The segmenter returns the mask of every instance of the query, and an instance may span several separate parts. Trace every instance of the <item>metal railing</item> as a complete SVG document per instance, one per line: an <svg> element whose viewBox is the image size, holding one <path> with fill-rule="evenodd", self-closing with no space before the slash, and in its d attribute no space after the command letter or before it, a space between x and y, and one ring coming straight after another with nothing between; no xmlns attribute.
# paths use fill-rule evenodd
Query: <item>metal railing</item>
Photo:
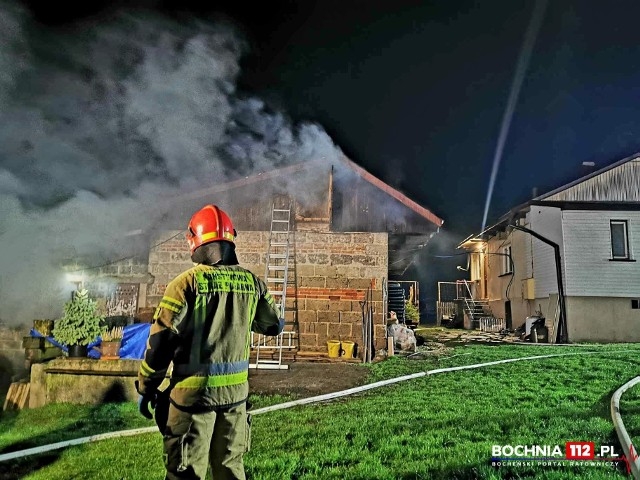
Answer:
<svg viewBox="0 0 640 480"><path fill-rule="evenodd" d="M506 328L506 323L503 318L485 317L479 317L479 330L485 332L500 332Z"/></svg>
<svg viewBox="0 0 640 480"><path fill-rule="evenodd" d="M458 312L459 304L462 303L464 312L469 315L473 326L480 328L492 329L487 331L500 331L506 327L498 328L498 326L504 324L504 319L495 319L492 315L487 300L478 300L475 295L478 288L478 281L460 280L455 282L438 282L437 320L437 324L440 325L444 316L453 316ZM481 328L480 319L485 319L482 324ZM488 319L492 319L496 322L489 322Z"/></svg>

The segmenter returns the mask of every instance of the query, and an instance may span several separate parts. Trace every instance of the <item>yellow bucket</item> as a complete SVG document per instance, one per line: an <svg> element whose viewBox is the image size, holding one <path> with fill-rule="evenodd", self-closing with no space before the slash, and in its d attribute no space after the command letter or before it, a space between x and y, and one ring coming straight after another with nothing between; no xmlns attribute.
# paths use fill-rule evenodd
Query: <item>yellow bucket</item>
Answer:
<svg viewBox="0 0 640 480"><path fill-rule="evenodd" d="M341 341L330 340L328 342L327 340L328 352L328 356L331 358L337 358L340 356L341 346Z"/></svg>
<svg viewBox="0 0 640 480"><path fill-rule="evenodd" d="M342 341L342 349L341 356L348 358L353 358L353 355L355 343L351 341Z"/></svg>

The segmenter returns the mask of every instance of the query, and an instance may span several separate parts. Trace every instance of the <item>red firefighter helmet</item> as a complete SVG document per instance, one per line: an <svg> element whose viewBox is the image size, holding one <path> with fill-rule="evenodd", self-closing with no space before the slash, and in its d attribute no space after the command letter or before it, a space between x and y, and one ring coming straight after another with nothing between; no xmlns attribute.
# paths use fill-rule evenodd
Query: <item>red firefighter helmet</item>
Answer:
<svg viewBox="0 0 640 480"><path fill-rule="evenodd" d="M226 241L233 244L236 236L236 232L230 218L225 212L215 205L207 205L193 215L189 223L186 238L192 254L199 247L204 244L217 241Z"/></svg>

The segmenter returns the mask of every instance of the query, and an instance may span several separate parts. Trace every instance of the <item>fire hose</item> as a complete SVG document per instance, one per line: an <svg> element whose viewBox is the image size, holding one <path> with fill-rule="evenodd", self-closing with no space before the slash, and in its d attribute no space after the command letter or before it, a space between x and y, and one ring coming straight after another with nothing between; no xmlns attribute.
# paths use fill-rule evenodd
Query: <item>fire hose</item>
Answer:
<svg viewBox="0 0 640 480"><path fill-rule="evenodd" d="M456 371L476 369L496 365L516 362L566 356L607 354L612 353L638 353L629 349L594 352L574 352L570 353L541 355L507 359L463 366L443 368L406 375L340 391L282 403L253 410L249 413L256 415L303 405L328 401L385 386L431 375ZM40 454L67 447L109 439L158 432L157 426L119 431L95 435L12 452L0 455L0 462L7 461L33 455ZM613 413L613 399L612 401L612 415Z"/></svg>
<svg viewBox="0 0 640 480"><path fill-rule="evenodd" d="M619 402L622 395L627 390L640 382L640 376L633 379L622 386L617 390L612 397L610 406L612 419L617 433L618 438L623 449L629 469L635 479L640 479L640 461L638 453L631 440L625 427L620 414Z"/></svg>

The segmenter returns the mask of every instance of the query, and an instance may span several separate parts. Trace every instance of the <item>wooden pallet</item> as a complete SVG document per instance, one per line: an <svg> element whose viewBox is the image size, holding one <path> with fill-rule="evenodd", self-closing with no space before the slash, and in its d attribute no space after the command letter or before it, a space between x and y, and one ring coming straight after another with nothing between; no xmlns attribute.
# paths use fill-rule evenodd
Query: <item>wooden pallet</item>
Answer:
<svg viewBox="0 0 640 480"><path fill-rule="evenodd" d="M10 385L4 404L3 409L4 411L11 410L19 410L25 408L28 404L30 389L30 383L16 382Z"/></svg>

